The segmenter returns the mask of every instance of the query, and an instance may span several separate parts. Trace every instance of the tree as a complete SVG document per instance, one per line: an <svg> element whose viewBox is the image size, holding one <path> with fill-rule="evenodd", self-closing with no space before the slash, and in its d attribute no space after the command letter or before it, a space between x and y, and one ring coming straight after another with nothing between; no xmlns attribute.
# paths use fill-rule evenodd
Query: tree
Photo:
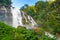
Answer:
<svg viewBox="0 0 60 40"><path fill-rule="evenodd" d="M12 4L11 0L0 0L0 4L7 6L11 6L11 2Z"/></svg>
<svg viewBox="0 0 60 40"><path fill-rule="evenodd" d="M50 3L49 4L50 0L49 2L47 1L39 1L34 5L36 6L29 6L23 9L22 11L23 11L27 14L31 15L39 25L40 26L44 27L43 28L43 29L48 30L52 33L54 32L56 35L56 33L60 33L60 29L59 31L60 27L59 28L60 24L59 26L60 22L59 19L60 21L60 10L59 12L60 8L60 1L59 0L55 0L57 1L54 1Z"/></svg>

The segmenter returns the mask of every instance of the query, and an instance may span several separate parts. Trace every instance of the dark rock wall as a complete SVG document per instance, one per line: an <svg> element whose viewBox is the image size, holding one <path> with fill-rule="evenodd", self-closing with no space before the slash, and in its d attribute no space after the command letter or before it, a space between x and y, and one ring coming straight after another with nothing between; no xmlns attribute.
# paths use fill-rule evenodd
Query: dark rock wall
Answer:
<svg viewBox="0 0 60 40"><path fill-rule="evenodd" d="M12 17L11 8L9 7L5 7L4 5L0 5L0 21L1 21L9 25L12 25Z"/></svg>

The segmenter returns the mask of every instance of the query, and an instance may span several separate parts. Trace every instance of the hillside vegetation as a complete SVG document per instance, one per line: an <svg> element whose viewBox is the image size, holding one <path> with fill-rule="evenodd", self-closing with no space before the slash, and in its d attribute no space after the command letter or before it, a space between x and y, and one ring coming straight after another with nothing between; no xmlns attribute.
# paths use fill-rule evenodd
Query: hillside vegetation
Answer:
<svg viewBox="0 0 60 40"><path fill-rule="evenodd" d="M27 4L26 4L22 7L19 9L25 12L27 14L33 17L34 19L37 23L40 28L43 27L41 28L46 29L44 30L54 34L55 36L57 32L59 35L60 33L60 1L59 0L55 0L55 1L50 2L52 1L39 1L35 3L35 6L30 6Z"/></svg>
<svg viewBox="0 0 60 40"><path fill-rule="evenodd" d="M51 38L47 36L45 36L43 30L39 29L35 31L36 30L27 30L27 29L20 26L19 25L17 29L13 27L7 25L1 22L0 23L0 40L56 40L56 38Z"/></svg>

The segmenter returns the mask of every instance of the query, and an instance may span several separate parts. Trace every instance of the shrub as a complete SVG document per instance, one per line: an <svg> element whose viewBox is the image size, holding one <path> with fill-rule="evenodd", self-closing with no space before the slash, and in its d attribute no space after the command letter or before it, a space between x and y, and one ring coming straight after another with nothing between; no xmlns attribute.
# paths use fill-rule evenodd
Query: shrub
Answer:
<svg viewBox="0 0 60 40"><path fill-rule="evenodd" d="M15 28L12 27L5 24L1 22L0 23L0 40L13 40L15 35L14 36L15 32L14 34L15 31Z"/></svg>

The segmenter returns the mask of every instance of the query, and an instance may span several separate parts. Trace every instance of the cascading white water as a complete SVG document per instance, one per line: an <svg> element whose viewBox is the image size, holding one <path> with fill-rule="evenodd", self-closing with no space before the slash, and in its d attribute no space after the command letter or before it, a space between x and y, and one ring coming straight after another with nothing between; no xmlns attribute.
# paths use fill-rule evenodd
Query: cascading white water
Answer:
<svg viewBox="0 0 60 40"><path fill-rule="evenodd" d="M37 25L37 24L33 19L32 17L28 15L28 18L31 23L33 27Z"/></svg>
<svg viewBox="0 0 60 40"><path fill-rule="evenodd" d="M33 19L31 16L27 15L29 17L26 17L24 12L14 8L11 8L12 17L13 21L13 26L17 28L17 26L23 26L27 28L28 30L31 26L32 29L36 24L37 26L37 24ZM23 16L26 21L27 22L31 25L25 24L25 26L22 22L23 20ZM29 28L28 29L28 27L29 27Z"/></svg>
<svg viewBox="0 0 60 40"><path fill-rule="evenodd" d="M17 26L20 26L18 25L23 26L22 21L22 19L20 11L14 8L11 8L12 18L13 16L12 20L13 18L13 26L17 28Z"/></svg>

